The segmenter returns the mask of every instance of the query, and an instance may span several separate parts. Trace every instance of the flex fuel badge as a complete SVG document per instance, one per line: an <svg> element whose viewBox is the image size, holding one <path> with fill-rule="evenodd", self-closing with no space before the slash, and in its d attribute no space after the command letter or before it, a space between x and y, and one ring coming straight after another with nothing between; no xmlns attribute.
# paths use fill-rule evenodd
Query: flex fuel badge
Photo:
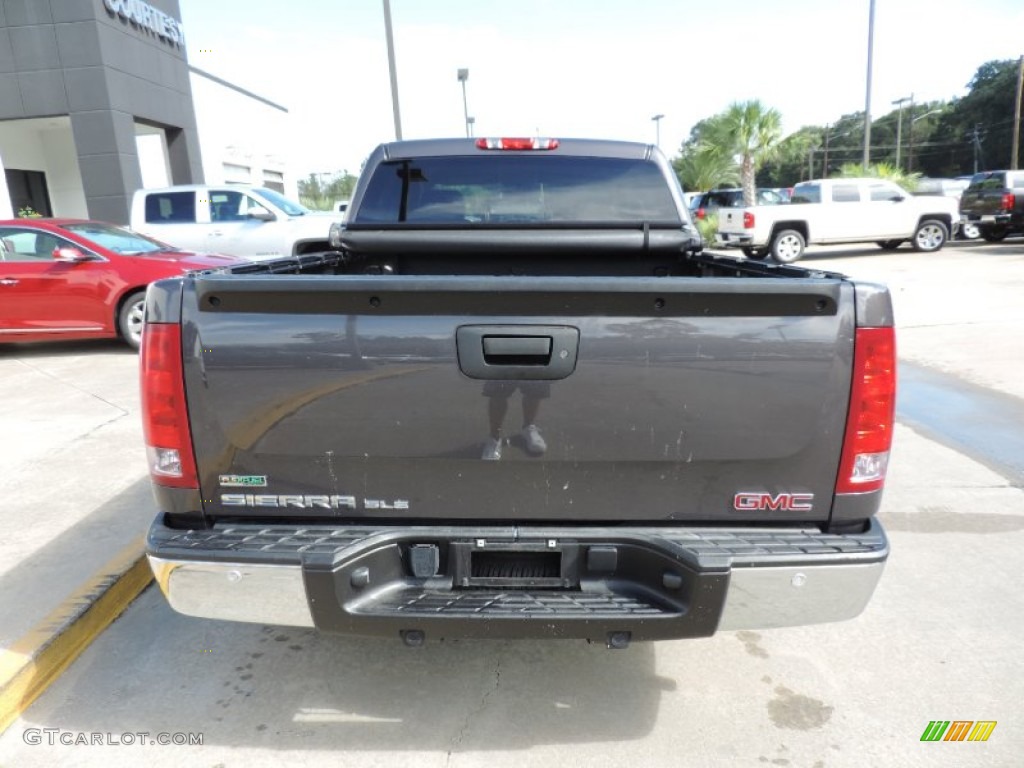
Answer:
<svg viewBox="0 0 1024 768"><path fill-rule="evenodd" d="M263 475L232 475L219 475L219 483L221 487L267 487L267 477Z"/></svg>

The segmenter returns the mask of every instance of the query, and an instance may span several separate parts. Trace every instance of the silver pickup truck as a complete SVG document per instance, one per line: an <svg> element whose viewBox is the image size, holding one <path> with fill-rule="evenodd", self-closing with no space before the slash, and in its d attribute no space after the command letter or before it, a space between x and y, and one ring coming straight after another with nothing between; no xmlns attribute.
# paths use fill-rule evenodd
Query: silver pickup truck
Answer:
<svg viewBox="0 0 1024 768"><path fill-rule="evenodd" d="M883 249L892 250L909 241L915 250L926 252L938 251L956 233L959 222L958 204L955 199L936 195L913 196L894 183L878 178L837 178L801 182L794 187L789 205L720 210L716 243L727 248L741 248L748 258L762 260L770 256L779 263L791 263L802 257L806 245L874 242Z"/></svg>
<svg viewBox="0 0 1024 768"><path fill-rule="evenodd" d="M831 273L705 255L671 168L655 147L622 142L486 138L403 142L379 146L366 163L345 221L333 231L335 253L159 282L149 289L141 365L145 430L158 513L148 535L148 555L158 582L175 610L199 617L315 627L323 631L400 638L408 645L449 637L592 638L619 649L634 640L711 636L716 630L775 627L850 619L866 607L887 559L888 543L877 519L892 435L895 393L893 317L888 290Z"/></svg>

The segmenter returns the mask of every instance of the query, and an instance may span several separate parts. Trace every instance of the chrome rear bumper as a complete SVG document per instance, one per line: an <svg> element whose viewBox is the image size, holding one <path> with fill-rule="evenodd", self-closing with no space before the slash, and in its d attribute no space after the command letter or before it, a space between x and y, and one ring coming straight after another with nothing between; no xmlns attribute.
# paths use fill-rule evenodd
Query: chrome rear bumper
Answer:
<svg viewBox="0 0 1024 768"><path fill-rule="evenodd" d="M150 534L149 560L158 583L174 610L194 617L306 627L353 634L396 636L407 629L425 630L428 636L463 637L601 637L609 631L630 632L634 640L708 636L718 630L775 628L847 620L859 615L868 604L883 571L889 547L879 524L875 521L867 532L850 536L788 531L682 530L546 529L542 541L573 554L562 557L580 562L579 578L568 589L464 589L440 572L432 579L415 579L402 572L408 542L438 541L439 530L407 528L392 532L370 528L338 544L337 549L269 558L278 562L253 562L259 556L243 542L267 529L238 527L224 532L238 537L239 547L204 550L188 537L202 538L209 533L172 531L156 524ZM509 530L479 529L458 537L471 547L499 545ZM617 565L605 562L593 573L589 551L616 552ZM801 551L781 550L778 541L803 542ZM523 529L516 541L534 540Z"/></svg>

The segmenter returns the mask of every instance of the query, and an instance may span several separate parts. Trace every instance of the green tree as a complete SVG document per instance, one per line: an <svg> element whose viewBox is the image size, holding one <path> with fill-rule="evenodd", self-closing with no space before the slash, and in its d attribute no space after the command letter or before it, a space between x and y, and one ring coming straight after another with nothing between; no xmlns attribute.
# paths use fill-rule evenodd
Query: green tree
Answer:
<svg viewBox="0 0 1024 768"><path fill-rule="evenodd" d="M824 133L820 126L805 126L781 140L776 158L766 162L758 174L760 185L770 187L790 187L799 181L811 178L812 170L816 172L820 169L822 140Z"/></svg>
<svg viewBox="0 0 1024 768"><path fill-rule="evenodd" d="M298 187L300 202L305 206L313 210L332 210L336 201L350 199L358 178L346 170L332 175L329 179L324 179L325 174L310 173L306 179L299 180Z"/></svg>
<svg viewBox="0 0 1024 768"><path fill-rule="evenodd" d="M711 140L725 151L729 152L738 160L745 205L753 205L755 200L755 179L757 170L779 153L782 136L780 113L773 108L766 108L758 99L745 102L733 103L709 125Z"/></svg>
<svg viewBox="0 0 1024 768"><path fill-rule="evenodd" d="M915 166L934 176L954 176L972 172L977 164L977 170L1008 168L1011 154L1018 60L994 60L981 65L967 85L969 92L962 98L954 99L936 120L930 136L931 145L923 147Z"/></svg>

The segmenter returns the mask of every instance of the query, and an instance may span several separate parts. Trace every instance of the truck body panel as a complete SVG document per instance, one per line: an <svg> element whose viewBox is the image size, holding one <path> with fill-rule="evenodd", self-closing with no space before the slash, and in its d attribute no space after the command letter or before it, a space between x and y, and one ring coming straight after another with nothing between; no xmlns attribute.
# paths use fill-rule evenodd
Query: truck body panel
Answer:
<svg viewBox="0 0 1024 768"><path fill-rule="evenodd" d="M705 280L531 278L504 292L505 278L205 279L185 295L182 316L185 333L195 338L198 353L185 361L186 389L196 451L207 514L286 517L309 515L307 502L279 502L281 496L339 495L357 500L332 514L441 520L608 520L750 520L750 511L733 508L737 492L802 493L808 500L797 509L760 511L762 518L827 521L846 415L854 325L852 287L835 280L780 281L752 295L756 280L737 279L724 286ZM499 356L472 371L466 358L488 338L553 339L555 329L566 329L570 335L525 368ZM504 434L513 438L499 466L480 463L480 449L489 429L489 409L505 402ZM537 423L549 445L544 456L530 456L518 442L523 398L541 398ZM266 477L265 487L240 493L219 480L226 475ZM564 358L574 364L554 379L540 378L545 366ZM459 337L469 329L481 329L484 339ZM381 500L383 507L368 509L366 500Z"/></svg>

